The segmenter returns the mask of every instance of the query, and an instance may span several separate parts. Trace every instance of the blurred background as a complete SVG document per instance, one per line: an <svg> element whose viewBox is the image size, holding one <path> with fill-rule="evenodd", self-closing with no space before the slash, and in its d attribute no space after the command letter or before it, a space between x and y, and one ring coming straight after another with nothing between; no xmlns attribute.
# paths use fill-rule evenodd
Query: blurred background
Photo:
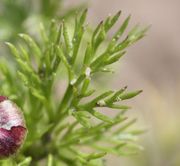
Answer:
<svg viewBox="0 0 180 166"><path fill-rule="evenodd" d="M91 26L95 25L110 14L122 10L121 21L131 13L132 17L130 27L137 23L144 26L151 25L148 35L142 40L130 48L127 54L115 68L116 73L111 76L111 84L107 86L117 89L125 85L129 85L129 89L144 89L143 94L136 98L130 103L133 108L131 111L132 116L139 118L138 126L146 128L147 132L141 136L139 142L145 149L136 156L118 158L111 156L107 157L108 166L118 166L122 165L127 166L180 166L180 101L180 78L179 74L180 68L180 48L179 44L180 24L180 13L179 8L180 4L180 0L138 0L134 1L130 0L69 0L64 1L60 0L15 0L1 0L0 5L0 56L6 56L6 51L2 43L5 41L15 41L19 32L27 32L35 36L40 21L46 23L53 17L61 18L73 16L76 10L81 10L84 6L88 6L89 10L88 21Z"/></svg>
<svg viewBox="0 0 180 166"><path fill-rule="evenodd" d="M180 4L180 0L150 0L152 1L144 0L138 0L134 1L130 0L117 0L109 1L100 0L94 1L92 0L89 2L90 6L90 19L92 23L99 21L108 14L116 12L118 10L123 10L122 19L130 13L132 16L131 24L151 25L148 35L134 46L130 48L127 54L119 64L116 75L113 80L113 85L117 87L124 84L129 86L129 88L142 88L145 92L132 101L135 102L131 104L134 109L130 112L139 118L139 125L148 127L148 132L141 137L140 143L143 144L144 148L140 155L130 159L128 158L122 158L117 161L112 159L109 165L142 166L180 166L180 106L180 83L179 85L180 77L179 73L180 69L180 48L179 43L180 23L179 17L180 13L179 8Z"/></svg>

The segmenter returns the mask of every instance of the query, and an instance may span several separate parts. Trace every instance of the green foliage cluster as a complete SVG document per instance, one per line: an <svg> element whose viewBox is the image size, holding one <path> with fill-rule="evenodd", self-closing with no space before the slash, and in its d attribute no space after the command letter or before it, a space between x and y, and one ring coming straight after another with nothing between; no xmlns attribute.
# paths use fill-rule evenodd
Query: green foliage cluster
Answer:
<svg viewBox="0 0 180 166"><path fill-rule="evenodd" d="M124 33L129 23L130 17L125 20L114 35L110 41L106 41L108 32L119 19L121 12L119 12L113 16L109 16L105 21L100 22L90 35L88 42L83 38L87 32L86 18L87 14L87 9L81 14L76 16L72 35L71 32L73 28L68 26L65 19L59 25L56 21L52 20L49 28L46 28L42 23L40 28L42 40L37 42L27 34L19 34L20 41L14 45L10 43L6 43L12 52L13 58L13 64L12 62L1 59L0 64L0 80L1 94L8 96L20 106L24 113L28 130L28 135L25 143L19 153L11 158L0 162L2 166L18 165L19 166L35 165L60 166L103 166L107 164L103 158L106 154L125 155L135 154L141 147L135 143L138 134L142 132L141 130L128 130L137 120L127 118L126 113L130 107L123 104L123 100L131 99L143 91L140 90L128 92L126 86L116 91L109 90L97 95L96 89L92 85L93 76L99 73L112 71L108 68L117 61L125 54L125 50L145 35L147 28L142 28L135 26L127 35L124 39L120 39ZM65 67L68 77L67 84L67 88L61 100L57 96L57 88L62 80L59 70L63 70ZM113 109L115 115L111 116L103 111L107 108ZM106 48L102 50L100 47L106 43ZM83 48L79 48L83 45Z"/></svg>
<svg viewBox="0 0 180 166"><path fill-rule="evenodd" d="M9 40L13 41L17 39L16 34L22 32L36 31L36 26L40 21L46 23L53 18L56 18L60 19L69 17L73 16L76 11L82 9L82 8L85 4L76 5L78 6L69 8L71 7L65 9L64 6L64 1L62 0L9 0L1 0L0 3L0 41ZM28 26L31 25L30 27Z"/></svg>

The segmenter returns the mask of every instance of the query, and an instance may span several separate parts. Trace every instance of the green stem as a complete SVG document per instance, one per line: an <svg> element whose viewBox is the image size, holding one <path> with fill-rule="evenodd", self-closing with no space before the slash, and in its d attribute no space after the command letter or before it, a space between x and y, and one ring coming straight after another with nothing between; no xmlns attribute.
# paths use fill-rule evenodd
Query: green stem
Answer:
<svg viewBox="0 0 180 166"><path fill-rule="evenodd" d="M58 110L56 111L61 112L62 112L68 107L70 102L72 98L73 89L72 85L69 85L67 88L63 98L59 106L58 105Z"/></svg>

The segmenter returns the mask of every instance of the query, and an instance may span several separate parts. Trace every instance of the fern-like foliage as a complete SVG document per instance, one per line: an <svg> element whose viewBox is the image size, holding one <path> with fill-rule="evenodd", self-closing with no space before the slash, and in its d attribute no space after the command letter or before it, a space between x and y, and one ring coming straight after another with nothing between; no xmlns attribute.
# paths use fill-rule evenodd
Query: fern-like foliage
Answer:
<svg viewBox="0 0 180 166"><path fill-rule="evenodd" d="M111 153L119 156L133 154L141 147L135 143L136 137L141 131L137 130L131 131L127 129L137 121L134 119L128 119L125 113L131 107L123 105L123 101L132 98L141 93L141 90L128 92L126 86L115 91L109 90L99 94L95 93L97 89L91 85L93 76L100 72L106 72L111 71L108 67L118 61L126 53L126 49L144 36L148 28L141 29L139 26L135 26L127 35L124 39L121 39L129 23L130 17L125 20L111 39L107 43L107 34L117 21L120 16L121 12L119 12L113 16L109 16L105 21L100 22L98 26L89 34L86 23L87 9L81 15L76 17L74 27L72 33L72 26L69 27L67 21L63 21L58 25L53 19L48 30L41 24L40 29L42 40L37 42L26 34L18 34L21 40L15 45L7 43L13 55L13 62L1 59L0 65L1 79L1 93L13 100L21 107L25 115L28 131L27 139L24 145L18 154L10 159L1 162L3 166L16 165L20 166L24 165L71 166L102 166L106 164L103 158L105 155ZM68 77L67 88L62 99L59 99L56 90L63 79L59 71L64 71L65 67ZM103 108L109 108L114 110L114 116L105 113ZM91 37L83 38L87 34Z"/></svg>

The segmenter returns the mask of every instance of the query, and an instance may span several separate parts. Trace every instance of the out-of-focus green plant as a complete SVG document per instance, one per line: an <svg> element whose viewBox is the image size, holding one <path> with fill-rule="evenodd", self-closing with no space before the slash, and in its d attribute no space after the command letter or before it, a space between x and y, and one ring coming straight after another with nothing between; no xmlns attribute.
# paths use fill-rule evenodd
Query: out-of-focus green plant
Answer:
<svg viewBox="0 0 180 166"><path fill-rule="evenodd" d="M36 31L37 25L40 22L46 23L47 22L53 18L57 18L60 19L72 16L85 5L81 4L76 6L77 7L72 8L64 9L64 1L62 0L9 0L1 0L0 5L0 41L9 40L13 41L12 40L16 39L16 34L22 32L28 32Z"/></svg>
<svg viewBox="0 0 180 166"><path fill-rule="evenodd" d="M26 118L27 126L29 132L25 144L19 153L10 159L1 162L2 166L11 165L45 165L49 166L53 165L72 166L101 166L106 165L102 157L110 153L117 155L128 155L136 153L141 147L135 143L137 136L142 131L138 130L128 131L129 127L133 125L136 121L135 119L129 119L125 113L130 107L123 104L124 100L131 99L143 91L140 90L127 92L127 87L121 88L115 91L109 90L99 94L98 95L96 87L92 87L92 81L94 74L106 72L111 72L110 65L115 63L126 53L126 49L144 36L147 30L136 26L130 31L124 39L120 39L124 33L129 23L130 17L125 20L109 42L105 42L107 34L117 21L121 13L119 12L113 16L108 17L105 21L100 22L99 24L90 35L87 43L82 39L87 28L86 21L87 9L81 15L76 17L73 32L69 33L71 28L64 19L59 26L53 19L50 28L47 28L41 24L41 34L42 38L41 42L37 42L27 34L19 34L21 41L15 44L7 43L13 55L13 63L1 59L0 63L1 79L0 83L2 95L9 96L10 99L15 101L22 109ZM56 96L57 87L62 79L59 73L64 67L67 71L68 78L67 83L67 88L61 100ZM114 109L114 115L105 114L104 108ZM99 49L103 44L103 49Z"/></svg>

